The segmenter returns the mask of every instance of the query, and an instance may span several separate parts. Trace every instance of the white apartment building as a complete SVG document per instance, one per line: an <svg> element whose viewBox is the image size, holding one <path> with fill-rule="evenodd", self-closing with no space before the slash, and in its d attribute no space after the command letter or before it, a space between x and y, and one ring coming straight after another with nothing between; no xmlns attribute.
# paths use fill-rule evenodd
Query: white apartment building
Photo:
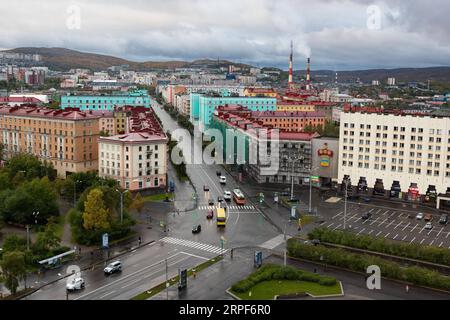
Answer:
<svg viewBox="0 0 450 320"><path fill-rule="evenodd" d="M127 189L131 191L162 187L167 185L167 172L168 168L167 147L168 139L162 131L158 133L142 132L136 132L108 137L99 137L99 173L100 177L115 179L123 189Z"/></svg>
<svg viewBox="0 0 450 320"><path fill-rule="evenodd" d="M435 186L438 193L445 193L450 184L450 117L439 117L366 113L356 113L342 112L340 116L339 163L338 178L341 182L346 174L351 177L352 185L356 185L361 177L367 178L368 187L373 187L377 179L382 179L385 189L389 189L394 181L398 181L403 192L407 192L412 184L417 184L420 194L425 194L429 186Z"/></svg>

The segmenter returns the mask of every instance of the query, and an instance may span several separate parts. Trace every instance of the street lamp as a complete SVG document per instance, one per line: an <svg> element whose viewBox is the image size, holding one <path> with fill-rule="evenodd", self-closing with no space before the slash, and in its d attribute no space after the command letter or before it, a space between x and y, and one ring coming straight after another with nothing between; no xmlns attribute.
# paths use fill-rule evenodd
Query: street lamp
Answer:
<svg viewBox="0 0 450 320"><path fill-rule="evenodd" d="M312 172L314 172L318 169L320 168L316 167L312 169L311 169L310 173L309 182L309 188L310 186L309 195L309 213L313 212L312 211L312 175L311 177Z"/></svg>
<svg viewBox="0 0 450 320"><path fill-rule="evenodd" d="M291 200L295 199L294 198L293 194L294 182L294 171L295 165L294 167L295 162L302 160L304 160L304 157L302 156L298 158L290 158L286 156L285 159L286 160L290 163L291 163L292 167L291 178Z"/></svg>
<svg viewBox="0 0 450 320"><path fill-rule="evenodd" d="M348 190L349 179L345 180L345 189L344 206L344 225L343 227L345 232L346 228L346 224L347 208L347 204Z"/></svg>
<svg viewBox="0 0 450 320"><path fill-rule="evenodd" d="M129 190L126 190L122 192L120 190L116 189L117 193L118 191L121 197L121 224L123 221L123 198L125 193L129 192Z"/></svg>
<svg viewBox="0 0 450 320"><path fill-rule="evenodd" d="M32 214L35 220L35 224L37 225L37 219L39 215L39 211L35 212L32 213Z"/></svg>

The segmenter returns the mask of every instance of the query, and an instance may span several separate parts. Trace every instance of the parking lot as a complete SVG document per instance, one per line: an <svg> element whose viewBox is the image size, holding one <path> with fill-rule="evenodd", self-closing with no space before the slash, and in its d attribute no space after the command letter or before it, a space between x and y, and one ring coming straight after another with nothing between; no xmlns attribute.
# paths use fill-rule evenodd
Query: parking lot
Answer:
<svg viewBox="0 0 450 320"><path fill-rule="evenodd" d="M398 209L392 209L369 205L364 205L350 204L347 209L346 226L347 230L355 233L359 235L367 235L399 241L446 248L450 249L450 226L439 224L440 215L434 214L431 222L433 227L430 231L425 229L426 221L416 219L417 211L413 211ZM334 230L340 230L344 229L344 210L339 210L331 219L321 225ZM371 212L371 217L366 220L362 219L363 213ZM422 213L433 213L425 210Z"/></svg>

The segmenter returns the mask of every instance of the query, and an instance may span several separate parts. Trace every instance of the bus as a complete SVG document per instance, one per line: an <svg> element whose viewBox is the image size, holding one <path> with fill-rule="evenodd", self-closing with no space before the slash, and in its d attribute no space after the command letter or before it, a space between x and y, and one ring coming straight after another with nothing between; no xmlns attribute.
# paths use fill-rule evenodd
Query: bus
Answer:
<svg viewBox="0 0 450 320"><path fill-rule="evenodd" d="M233 197L236 204L241 205L245 205L246 203L245 197L240 189L234 189L233 192Z"/></svg>
<svg viewBox="0 0 450 320"><path fill-rule="evenodd" d="M217 227L225 227L226 223L226 214L225 209L220 207L221 208L217 208L216 219Z"/></svg>

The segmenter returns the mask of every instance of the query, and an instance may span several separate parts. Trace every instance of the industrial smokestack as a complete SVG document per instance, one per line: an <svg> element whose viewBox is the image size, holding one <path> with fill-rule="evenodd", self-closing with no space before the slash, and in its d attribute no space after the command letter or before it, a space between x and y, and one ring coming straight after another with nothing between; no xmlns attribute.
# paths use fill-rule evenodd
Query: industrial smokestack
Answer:
<svg viewBox="0 0 450 320"><path fill-rule="evenodd" d="M288 83L290 88L293 83L293 42L291 39L291 51L290 56L289 73L289 78Z"/></svg>
<svg viewBox="0 0 450 320"><path fill-rule="evenodd" d="M306 88L307 90L311 90L311 83L310 66L310 58L307 58L307 72L306 81L307 83Z"/></svg>

